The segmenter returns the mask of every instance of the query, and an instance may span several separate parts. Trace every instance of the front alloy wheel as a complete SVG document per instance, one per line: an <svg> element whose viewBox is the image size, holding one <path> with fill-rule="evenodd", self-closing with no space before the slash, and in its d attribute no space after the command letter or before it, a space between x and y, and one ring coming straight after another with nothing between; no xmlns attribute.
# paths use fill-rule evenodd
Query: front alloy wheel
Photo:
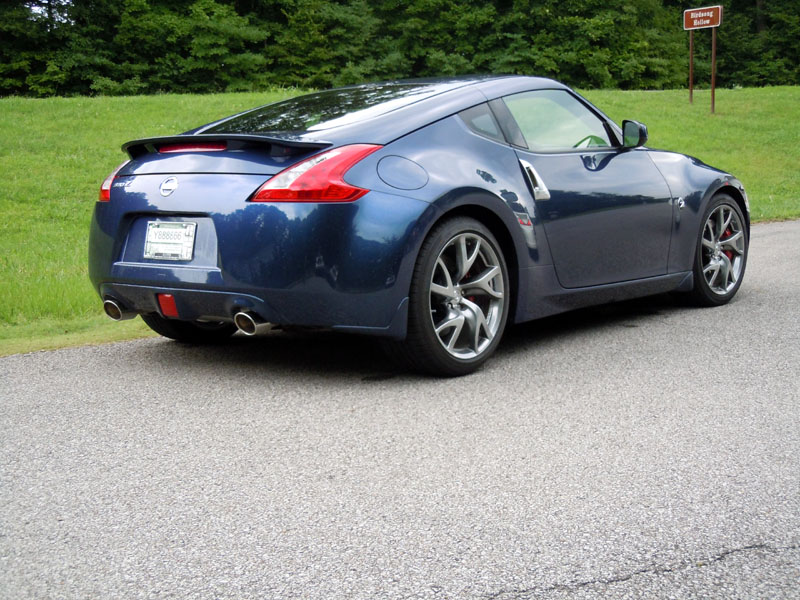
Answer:
<svg viewBox="0 0 800 600"><path fill-rule="evenodd" d="M712 306L726 303L733 297L741 284L746 264L748 245L747 231L742 213L737 203L727 195L721 194L713 199L707 211L702 231L700 233L695 263L695 298L703 305Z"/></svg>
<svg viewBox="0 0 800 600"><path fill-rule="evenodd" d="M394 354L418 370L440 375L451 376L463 375L474 371L493 353L501 338L509 312L509 278L502 250L490 231L478 221L464 217L456 217L437 226L429 235L422 247L415 268L409 301L409 318L407 339L402 343L392 345Z"/></svg>

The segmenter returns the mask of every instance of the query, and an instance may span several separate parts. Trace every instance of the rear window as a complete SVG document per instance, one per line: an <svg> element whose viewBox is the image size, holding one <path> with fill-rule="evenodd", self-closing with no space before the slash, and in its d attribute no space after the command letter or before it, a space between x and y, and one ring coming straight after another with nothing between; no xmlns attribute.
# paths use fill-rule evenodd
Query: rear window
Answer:
<svg viewBox="0 0 800 600"><path fill-rule="evenodd" d="M439 84L396 83L369 84L314 93L293 98L264 106L232 118L203 131L203 133L235 133L239 134L256 133L313 131L327 129L369 119L459 86L464 82L450 82Z"/></svg>

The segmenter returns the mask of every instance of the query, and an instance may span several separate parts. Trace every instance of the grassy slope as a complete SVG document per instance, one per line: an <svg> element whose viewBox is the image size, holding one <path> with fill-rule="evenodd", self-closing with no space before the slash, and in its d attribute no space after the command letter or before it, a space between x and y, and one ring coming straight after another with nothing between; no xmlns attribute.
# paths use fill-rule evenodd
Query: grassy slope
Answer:
<svg viewBox="0 0 800 600"><path fill-rule="evenodd" d="M0 325L0 355L59 346L141 336L150 331L138 320L115 324L102 317L100 303L86 276L86 243L90 217L100 182L124 157L118 146L129 139L179 132L226 115L291 94L282 92L195 96L177 95L120 98L0 99ZM749 191L754 220L800 217L797 191L800 187L800 152L795 141L800 139L800 87L717 91L717 115L709 115L709 91L698 91L691 107L685 91L648 92L590 91L585 95L619 122L624 118L638 119L649 125L651 146L685 152L737 175Z"/></svg>

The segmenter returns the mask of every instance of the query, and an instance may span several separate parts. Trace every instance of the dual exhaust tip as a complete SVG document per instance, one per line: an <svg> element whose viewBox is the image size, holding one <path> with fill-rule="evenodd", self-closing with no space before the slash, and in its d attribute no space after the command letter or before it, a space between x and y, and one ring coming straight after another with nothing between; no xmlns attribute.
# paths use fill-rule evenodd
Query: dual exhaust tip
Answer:
<svg viewBox="0 0 800 600"><path fill-rule="evenodd" d="M265 334L273 329L273 324L265 321L253 312L240 311L235 314L234 319L234 323L239 331L248 336L253 336Z"/></svg>
<svg viewBox="0 0 800 600"><path fill-rule="evenodd" d="M103 302L103 308L108 317L115 321L119 321L133 319L138 313L126 309L114 300L108 299Z"/></svg>
<svg viewBox="0 0 800 600"><path fill-rule="evenodd" d="M254 313L245 311L238 311L234 317L234 323L238 330L248 336L253 336L265 334L273 329L273 324L265 321ZM137 316L136 312L127 309L113 299L106 299L103 303L103 307L104 311L108 317L115 321L129 320Z"/></svg>

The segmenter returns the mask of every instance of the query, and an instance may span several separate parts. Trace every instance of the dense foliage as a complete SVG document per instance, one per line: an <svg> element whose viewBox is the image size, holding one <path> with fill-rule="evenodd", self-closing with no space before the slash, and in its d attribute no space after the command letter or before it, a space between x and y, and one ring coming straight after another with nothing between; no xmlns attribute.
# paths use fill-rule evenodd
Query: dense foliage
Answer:
<svg viewBox="0 0 800 600"><path fill-rule="evenodd" d="M687 85L688 34L681 29L681 10L704 3L681 0L355 0L0 0L0 95L127 94L184 91L200 92L254 90L274 85L320 88L368 80L487 72L533 74L555 77L572 85L589 88L660 89ZM718 81L721 86L800 84L800 21L795 0L727 0L718 45ZM697 31L697 84L708 84L710 32Z"/></svg>

